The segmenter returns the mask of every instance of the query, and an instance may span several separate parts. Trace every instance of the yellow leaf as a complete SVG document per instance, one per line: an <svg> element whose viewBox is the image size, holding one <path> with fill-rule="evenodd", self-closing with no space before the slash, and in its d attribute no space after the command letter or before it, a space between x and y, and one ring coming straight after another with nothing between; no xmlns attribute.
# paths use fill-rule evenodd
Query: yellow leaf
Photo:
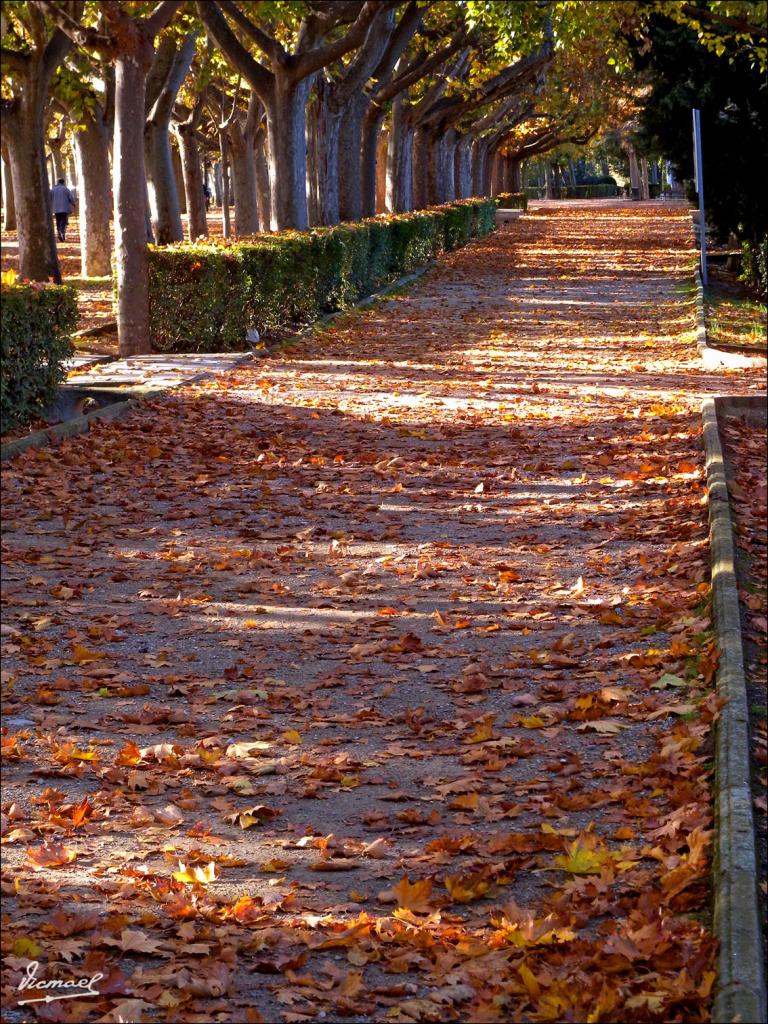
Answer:
<svg viewBox="0 0 768 1024"><path fill-rule="evenodd" d="M1 276L1 281L3 285L10 286L14 285L18 279L18 272L14 269L10 269L3 272Z"/></svg>
<svg viewBox="0 0 768 1024"><path fill-rule="evenodd" d="M296 730L288 730L282 733L283 738L287 743L297 745L301 743L301 738L300 733Z"/></svg>
<svg viewBox="0 0 768 1024"><path fill-rule="evenodd" d="M204 886L210 884L217 876L217 870L215 862L210 862L204 867L199 867L195 866L189 867L179 860L179 870L173 873L174 880L188 884Z"/></svg>
<svg viewBox="0 0 768 1024"><path fill-rule="evenodd" d="M605 863L611 860L610 851L600 845L597 837L590 833L585 833L568 845L566 853L555 858L555 866L574 874L600 874Z"/></svg>
<svg viewBox="0 0 768 1024"><path fill-rule="evenodd" d="M13 952L16 956L34 960L38 959L42 948L36 944L31 938L20 938L15 941L13 945Z"/></svg>
<svg viewBox="0 0 768 1024"><path fill-rule="evenodd" d="M529 716L520 720L520 724L525 728L532 729L543 728L546 723L540 716Z"/></svg>
<svg viewBox="0 0 768 1024"><path fill-rule="evenodd" d="M446 876L444 880L445 886L454 902L465 903L482 898L487 892L490 887L490 881L476 874L464 876Z"/></svg>

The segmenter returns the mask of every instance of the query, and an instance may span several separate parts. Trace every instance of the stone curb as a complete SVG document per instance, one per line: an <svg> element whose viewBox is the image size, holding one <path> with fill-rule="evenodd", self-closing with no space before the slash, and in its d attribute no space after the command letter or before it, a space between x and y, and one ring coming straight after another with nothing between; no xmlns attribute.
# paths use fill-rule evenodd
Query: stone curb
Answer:
<svg viewBox="0 0 768 1024"><path fill-rule="evenodd" d="M87 432L101 421L116 421L122 419L144 401L160 397L169 391L217 375L217 370L204 370L190 378L162 388L148 388L139 392L135 389L130 397L50 427L36 431L24 437L4 444L0 449L0 464L27 450L40 448L52 443ZM245 353L235 363L227 367L227 371L235 368L252 359L252 353Z"/></svg>
<svg viewBox="0 0 768 1024"><path fill-rule="evenodd" d="M718 977L712 1019L715 1024L766 1021L766 997L759 904L758 877L751 790L747 699L738 593L735 571L735 551L722 446L718 428L717 399L707 398L702 408L708 489L714 625L719 653L717 692L726 699L717 724L715 760L716 768L715 812L716 818L716 839L714 873L714 931L719 942Z"/></svg>

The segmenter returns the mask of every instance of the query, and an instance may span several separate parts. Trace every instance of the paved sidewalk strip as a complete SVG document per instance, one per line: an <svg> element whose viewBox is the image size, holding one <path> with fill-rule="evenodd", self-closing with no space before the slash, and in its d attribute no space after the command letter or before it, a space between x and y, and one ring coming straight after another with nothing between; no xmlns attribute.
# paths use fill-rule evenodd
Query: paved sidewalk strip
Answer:
<svg viewBox="0 0 768 1024"><path fill-rule="evenodd" d="M711 911L713 723L723 706L716 693L701 406L704 395L765 388L760 370L703 369L695 342L689 210L683 205L562 203L447 257L405 295L346 317L288 350L141 404L124 419L4 465L4 689L7 715L5 888L10 940L35 942L41 960L68 957L111 980L98 1012L141 1018L374 1021L706 1021L717 982Z"/></svg>

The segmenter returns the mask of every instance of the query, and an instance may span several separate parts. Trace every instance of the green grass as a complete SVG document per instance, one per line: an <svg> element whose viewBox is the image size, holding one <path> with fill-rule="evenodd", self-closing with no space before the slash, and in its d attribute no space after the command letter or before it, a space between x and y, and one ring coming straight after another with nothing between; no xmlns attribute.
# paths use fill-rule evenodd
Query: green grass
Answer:
<svg viewBox="0 0 768 1024"><path fill-rule="evenodd" d="M723 346L765 351L767 346L766 319L766 305L746 297L740 297L730 294L714 285L705 291L705 299L707 318L708 341L711 346Z"/></svg>

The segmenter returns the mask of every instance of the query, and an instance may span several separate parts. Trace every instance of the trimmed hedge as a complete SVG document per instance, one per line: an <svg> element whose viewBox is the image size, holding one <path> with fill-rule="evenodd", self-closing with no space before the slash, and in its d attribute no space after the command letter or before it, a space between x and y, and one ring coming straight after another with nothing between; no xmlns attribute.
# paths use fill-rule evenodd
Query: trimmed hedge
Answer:
<svg viewBox="0 0 768 1024"><path fill-rule="evenodd" d="M339 311L435 258L441 252L461 247L474 237L482 237L494 229L495 199L459 201L424 211L305 231L287 231L228 241L220 239L150 249L150 319L153 350L164 352L208 352L244 349L246 330L256 328L263 337L279 337L308 325L327 313Z"/></svg>
<svg viewBox="0 0 768 1024"><path fill-rule="evenodd" d="M34 419L55 399L57 388L65 376L64 362L72 353L71 335L77 321L77 295L73 287L32 283L2 284L0 292L0 432L4 433L15 426L22 425Z"/></svg>
<svg viewBox="0 0 768 1024"><path fill-rule="evenodd" d="M528 205L528 195L524 192L516 193L500 193L495 198L499 208L510 209L520 209L526 212Z"/></svg>
<svg viewBox="0 0 768 1024"><path fill-rule="evenodd" d="M618 196L618 190L617 186L614 182L613 184L598 184L571 186L562 187L559 191L559 198L564 199L612 198Z"/></svg>

